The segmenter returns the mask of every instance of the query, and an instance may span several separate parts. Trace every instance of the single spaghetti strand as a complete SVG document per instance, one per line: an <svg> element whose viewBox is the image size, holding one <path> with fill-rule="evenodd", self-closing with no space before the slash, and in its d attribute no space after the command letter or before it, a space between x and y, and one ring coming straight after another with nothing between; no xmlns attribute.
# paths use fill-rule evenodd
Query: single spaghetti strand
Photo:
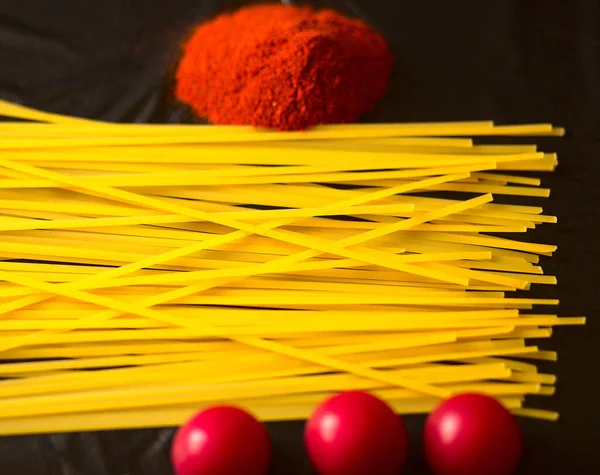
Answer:
<svg viewBox="0 0 600 475"><path fill-rule="evenodd" d="M224 134L215 133L205 134L180 135L139 137L105 137L17 140L3 139L0 143L0 148L5 150L16 149L43 149L76 147L113 146L123 145L134 146L176 144L222 143L265 141L276 141L344 138L401 136L418 137L433 135L442 136L495 135L561 135L561 130L553 130L550 124L540 124L513 126L495 127L477 125L470 127L454 127L447 125L434 126L430 125L414 126L410 124L383 124L378 126L354 128L347 126L324 126L316 127L308 134L304 132L271 132Z"/></svg>
<svg viewBox="0 0 600 475"><path fill-rule="evenodd" d="M161 187L182 186L218 186L271 184L275 181L280 184L296 183L301 184L325 181L329 183L362 180L380 180L404 178L410 179L452 173L456 172L457 165L453 165L431 168L383 171L365 171L373 168L373 163L343 164L329 167L307 166L263 167L240 167L242 171L236 169L214 170L188 170L184 172L167 172L151 174L132 174L100 176L95 175L79 177L81 187L86 182L96 185L114 187L143 187L154 186L159 182ZM49 188L65 186L51 180L20 180L0 180L0 189ZM484 160L478 158L469 160L469 163L461 167L467 170L480 167Z"/></svg>
<svg viewBox="0 0 600 475"><path fill-rule="evenodd" d="M16 421L9 419L0 422L0 435L15 435L32 433L49 433L100 430L168 427L179 426L200 410L210 405L193 406L161 407L150 409L135 409L112 411L108 411L102 414L94 413L86 413L25 417ZM314 404L296 404L279 406L275 405L243 405L246 409L264 421L302 420L308 418L314 409ZM432 398L419 403L408 403L404 401L390 401L390 407L399 414L411 414L426 413L431 411L439 402ZM509 409L514 410L522 406L521 399L514 397L509 398L500 398L499 402Z"/></svg>
<svg viewBox="0 0 600 475"><path fill-rule="evenodd" d="M190 222L195 222L197 219L175 215L136 215L134 216L124 216L100 218L75 218L71 219L45 222L38 219L14 221L10 224L0 224L0 231L18 231L33 230L86 228L127 226L161 224L172 224ZM414 205L408 204L394 204L390 205L378 205L349 207L342 209L337 212L333 210L324 211L318 208L287 209L275 210L245 211L229 211L221 213L214 213L242 220L256 220L302 218L310 218L318 216L370 214L396 214L404 212L410 212L414 210ZM39 209L44 208L45 203L39 202Z"/></svg>
<svg viewBox="0 0 600 475"><path fill-rule="evenodd" d="M87 130L87 127L96 124L101 124L101 122L88 119L74 117L58 114L44 112L21 105L15 104L4 100L0 100L0 115L16 118L31 120L76 126L83 126L81 130ZM18 127L22 127L27 124L19 123Z"/></svg>

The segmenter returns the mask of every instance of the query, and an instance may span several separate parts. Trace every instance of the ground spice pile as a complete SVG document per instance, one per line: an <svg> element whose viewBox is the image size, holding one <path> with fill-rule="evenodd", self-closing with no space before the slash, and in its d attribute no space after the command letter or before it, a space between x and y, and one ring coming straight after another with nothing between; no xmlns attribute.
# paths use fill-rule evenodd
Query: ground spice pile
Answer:
<svg viewBox="0 0 600 475"><path fill-rule="evenodd" d="M197 114L216 124L254 125L282 130L300 130L319 124L356 122L361 114L369 112L386 91L392 64L392 55L382 36L360 20L350 19L332 10L316 11L310 8L278 5L262 5L247 7L199 25L184 46L184 51L176 72L176 96L192 107Z"/></svg>

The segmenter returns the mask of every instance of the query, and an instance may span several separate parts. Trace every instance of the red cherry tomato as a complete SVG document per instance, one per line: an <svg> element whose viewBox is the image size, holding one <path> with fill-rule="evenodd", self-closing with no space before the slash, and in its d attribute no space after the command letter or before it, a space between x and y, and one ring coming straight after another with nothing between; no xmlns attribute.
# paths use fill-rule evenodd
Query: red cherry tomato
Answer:
<svg viewBox="0 0 600 475"><path fill-rule="evenodd" d="M305 443L309 456L320 475L397 475L405 463L407 452L407 433L403 422L385 402L369 394L357 391L338 394L323 402L315 411L307 423L305 430Z"/></svg>
<svg viewBox="0 0 600 475"><path fill-rule="evenodd" d="M235 407L219 406L201 411L182 426L176 433L171 450L171 460L177 475L264 475L268 470L270 455L270 440L265 426L248 413Z"/></svg>
<svg viewBox="0 0 600 475"><path fill-rule="evenodd" d="M478 394L461 394L442 402L431 414L426 421L424 433L424 449L429 465L436 475L508 475L514 472L519 462L522 450L522 439L518 425L509 411L493 398Z"/></svg>

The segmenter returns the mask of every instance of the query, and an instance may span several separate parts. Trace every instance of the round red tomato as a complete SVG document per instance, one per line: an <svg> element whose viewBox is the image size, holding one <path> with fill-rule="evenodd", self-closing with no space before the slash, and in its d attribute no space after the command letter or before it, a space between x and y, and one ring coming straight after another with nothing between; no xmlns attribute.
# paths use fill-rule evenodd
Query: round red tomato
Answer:
<svg viewBox="0 0 600 475"><path fill-rule="evenodd" d="M322 475L397 475L405 463L407 452L407 433L403 422L385 402L369 394L357 391L338 394L325 401L314 411L305 428L305 440L307 451L317 471Z"/></svg>
<svg viewBox="0 0 600 475"><path fill-rule="evenodd" d="M270 455L270 440L265 426L248 413L238 408L226 406L218 406L201 411L180 428L176 434L171 449L171 459L177 475L264 475L268 470Z"/></svg>
<svg viewBox="0 0 600 475"><path fill-rule="evenodd" d="M426 422L424 433L424 449L429 465L436 475L508 475L514 472L519 462L522 450L522 441L518 424L508 410L493 398L479 394L462 394L451 398L443 402L431 413Z"/></svg>

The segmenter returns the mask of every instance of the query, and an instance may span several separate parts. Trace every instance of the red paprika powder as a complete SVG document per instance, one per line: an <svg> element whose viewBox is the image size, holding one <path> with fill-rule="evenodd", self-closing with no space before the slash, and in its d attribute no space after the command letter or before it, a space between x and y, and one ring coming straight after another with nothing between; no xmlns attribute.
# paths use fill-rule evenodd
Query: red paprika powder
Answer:
<svg viewBox="0 0 600 475"><path fill-rule="evenodd" d="M231 14L225 14L197 27L187 42L176 73L176 95L181 101L190 105L199 116L207 118L214 124L252 125L285 130L300 130L319 124L356 122L361 114L368 112L386 91L392 65L392 55L383 37L360 20L350 19L332 10L316 11L310 8L278 5L261 5L243 8Z"/></svg>

